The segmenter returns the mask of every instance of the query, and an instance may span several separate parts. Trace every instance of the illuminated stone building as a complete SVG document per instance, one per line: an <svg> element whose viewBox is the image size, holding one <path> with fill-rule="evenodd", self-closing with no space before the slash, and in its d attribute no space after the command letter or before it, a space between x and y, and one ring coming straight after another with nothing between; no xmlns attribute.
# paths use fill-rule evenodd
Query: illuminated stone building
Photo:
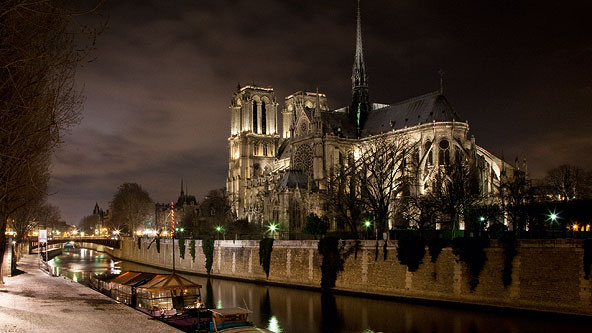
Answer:
<svg viewBox="0 0 592 333"><path fill-rule="evenodd" d="M231 98L231 133L229 139L229 166L227 182L227 190L234 212L239 219L245 218L254 223L279 222L282 230L291 232L300 230L308 214L324 215L321 192L325 189L329 173L365 147L366 143L379 138L403 138L417 147L420 176L414 189L421 194L426 190L437 166L447 164L453 159L470 154L476 158L480 173L481 189L484 194L492 193L499 185L504 162L475 143L474 138L468 138L469 125L452 107L444 95L442 85L439 90L393 104L370 103L368 80L363 55L360 12L358 7L355 57L352 73L352 104L338 109L329 109L326 94L315 92L297 92L285 98L282 110L282 132L280 137L278 126L278 105L273 88L252 85L240 86Z"/></svg>

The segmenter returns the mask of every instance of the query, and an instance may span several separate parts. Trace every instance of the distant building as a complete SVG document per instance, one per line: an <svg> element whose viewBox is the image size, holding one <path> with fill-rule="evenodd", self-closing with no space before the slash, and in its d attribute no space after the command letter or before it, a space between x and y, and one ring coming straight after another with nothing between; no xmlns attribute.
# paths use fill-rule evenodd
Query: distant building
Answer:
<svg viewBox="0 0 592 333"><path fill-rule="evenodd" d="M197 218L199 211L198 202L195 196L187 194L186 193L183 188L183 181L181 181L181 190L176 202L174 202L174 218L177 226L186 219L191 219ZM172 225L171 202L167 203L157 203L155 206L155 222L154 226L157 232L165 232L169 233L172 229Z"/></svg>
<svg viewBox="0 0 592 333"><path fill-rule="evenodd" d="M370 142L379 138L404 138L417 147L420 176L414 189L418 194L426 191L436 169L461 156L472 156L477 159L481 189L484 194L493 193L499 187L503 169L507 167L502 160L476 144L474 138L468 138L469 124L453 108L445 96L442 86L439 90L393 104L370 103L368 79L363 55L360 12L358 8L355 58L352 73L352 104L335 110L329 108L327 96L319 92L297 92L285 98L282 110L283 123L281 136L278 127L278 104L273 88L253 85L240 86L231 98L230 111L229 164L226 185L233 212L238 218L257 223L272 221L281 223L281 230L300 231L309 212L324 215L323 203L320 193L326 188L328 176L332 170L339 167L351 156L355 156Z"/></svg>

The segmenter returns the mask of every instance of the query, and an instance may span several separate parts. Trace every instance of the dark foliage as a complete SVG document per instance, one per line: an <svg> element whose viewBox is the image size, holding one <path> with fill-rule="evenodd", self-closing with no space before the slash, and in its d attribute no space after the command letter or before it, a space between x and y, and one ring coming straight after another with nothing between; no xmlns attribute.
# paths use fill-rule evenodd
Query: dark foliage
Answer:
<svg viewBox="0 0 592 333"><path fill-rule="evenodd" d="M321 236L327 233L328 227L328 222L314 214L309 214L311 215L307 216L305 225L302 230L303 234L316 235Z"/></svg>
<svg viewBox="0 0 592 333"><path fill-rule="evenodd" d="M487 257L484 249L489 247L489 239L473 237L460 237L454 239L452 244L453 248L453 253L463 262L467 265L469 276L469 283L471 291L474 291L479 283L479 276L484 267L487 260Z"/></svg>
<svg viewBox="0 0 592 333"><path fill-rule="evenodd" d="M274 239L272 238L265 238L260 241L259 245L259 258L260 264L263 268L265 273L266 273L267 278L269 277L271 254L272 252Z"/></svg>
<svg viewBox="0 0 592 333"><path fill-rule="evenodd" d="M514 234L506 232L500 239L500 241L503 247L504 257L504 266L502 276L502 280L505 287L511 285L512 281L512 274L513 260L517 253L517 249L516 248L517 242Z"/></svg>
<svg viewBox="0 0 592 333"><path fill-rule="evenodd" d="M203 239L202 242L202 248L205 258L205 267L208 274L210 274L213 262L214 244L214 239Z"/></svg>
<svg viewBox="0 0 592 333"><path fill-rule="evenodd" d="M183 239L179 239L178 242L179 250L179 254L181 259L184 259L185 255L185 251L186 247L185 244L185 240Z"/></svg>
<svg viewBox="0 0 592 333"><path fill-rule="evenodd" d="M592 263L592 239L586 239L584 242L584 253L583 262L585 275L585 279L589 279L590 272L590 268Z"/></svg>
<svg viewBox="0 0 592 333"><path fill-rule="evenodd" d="M323 256L321 268L322 275L321 284L322 289L326 290L334 287L339 272L343 271L344 267L344 261L340 254L339 247L339 240L335 237L325 237L319 241L318 246L319 253Z"/></svg>
<svg viewBox="0 0 592 333"><path fill-rule="evenodd" d="M429 250L429 252L431 259L430 259L432 263L436 263L439 256L443 248L449 245L449 240L441 238L430 238L427 243Z"/></svg>
<svg viewBox="0 0 592 333"><path fill-rule="evenodd" d="M192 262L193 261L195 260L195 256L196 252L195 251L195 241L196 240L192 239L189 244L189 252L192 258Z"/></svg>
<svg viewBox="0 0 592 333"><path fill-rule="evenodd" d="M426 252L425 247L426 243L424 239L417 237L411 237L409 238L403 238L398 240L397 247L397 257L400 263L407 266L410 272L415 272L419 267Z"/></svg>

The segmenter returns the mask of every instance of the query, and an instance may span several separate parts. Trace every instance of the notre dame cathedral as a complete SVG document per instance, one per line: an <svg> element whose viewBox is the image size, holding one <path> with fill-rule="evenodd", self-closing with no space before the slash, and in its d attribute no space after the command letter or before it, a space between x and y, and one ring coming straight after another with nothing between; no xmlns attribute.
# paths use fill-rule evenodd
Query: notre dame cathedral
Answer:
<svg viewBox="0 0 592 333"><path fill-rule="evenodd" d="M282 231L294 232L301 229L308 214L324 215L324 207L321 193L326 187L330 171L344 162L344 157L353 155L371 141L386 137L396 138L403 137L417 146L420 174L417 186L422 194L435 168L459 156L471 154L479 160L481 188L484 193L491 193L499 186L504 164L502 160L475 144L474 138L468 138L469 125L454 110L443 94L443 89L389 105L370 103L366 69L363 55L360 12L358 5L355 57L352 74L352 105L333 110L329 109L326 95L318 92L296 92L285 98L282 110L282 134L278 129L278 104L273 88L252 85L240 86L232 97L230 108L231 116L231 131L229 139L229 163L227 189L233 212L240 219L246 219L254 223L278 222Z"/></svg>

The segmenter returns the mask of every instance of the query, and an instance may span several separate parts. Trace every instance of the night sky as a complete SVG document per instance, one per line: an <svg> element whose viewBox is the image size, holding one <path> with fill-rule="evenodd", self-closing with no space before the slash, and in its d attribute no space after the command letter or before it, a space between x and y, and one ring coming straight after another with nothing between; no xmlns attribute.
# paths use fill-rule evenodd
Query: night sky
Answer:
<svg viewBox="0 0 592 333"><path fill-rule="evenodd" d="M351 102L351 71L355 47L355 1L264 1L165 1L109 1L104 9L108 14L108 28L99 38L94 60L78 71L77 80L86 97L81 124L71 131L53 160L50 202L59 206L66 221L72 224L91 213L95 202L106 209L119 184L136 181L159 203L177 199L182 177L188 186L188 192L201 198L210 189L224 187L227 171L227 139L230 132L229 109L230 99L238 84L252 83L273 87L281 110L284 97L299 90L318 91L327 93L330 109L345 106ZM588 1L362 1L364 55L369 76L371 102L393 103L439 89L439 68L444 70L445 94L457 112L467 120L478 144L509 161L526 156L532 177L540 178L549 169L568 162L589 169L592 162L592 4Z"/></svg>

